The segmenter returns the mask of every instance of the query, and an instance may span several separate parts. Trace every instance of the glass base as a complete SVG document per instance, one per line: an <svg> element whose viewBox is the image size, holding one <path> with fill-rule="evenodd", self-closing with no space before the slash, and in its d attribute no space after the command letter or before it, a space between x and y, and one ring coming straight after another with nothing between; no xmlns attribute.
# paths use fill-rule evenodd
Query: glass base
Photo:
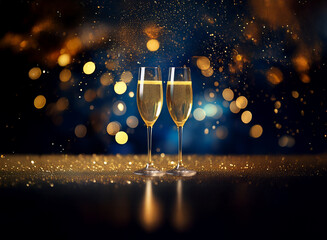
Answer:
<svg viewBox="0 0 327 240"><path fill-rule="evenodd" d="M196 171L192 170L189 170L184 167L180 166L177 166L177 167L173 169L166 172L167 174L175 176L183 176L190 177L196 175Z"/></svg>
<svg viewBox="0 0 327 240"><path fill-rule="evenodd" d="M153 167L147 165L145 168L135 171L134 174L138 175L147 176L157 176L159 177L165 175L165 172L159 170Z"/></svg>

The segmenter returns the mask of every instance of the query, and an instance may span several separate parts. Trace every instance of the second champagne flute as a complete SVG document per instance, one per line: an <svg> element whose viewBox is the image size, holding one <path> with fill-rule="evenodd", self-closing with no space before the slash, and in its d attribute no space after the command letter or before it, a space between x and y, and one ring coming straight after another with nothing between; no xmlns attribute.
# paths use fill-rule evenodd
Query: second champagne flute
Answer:
<svg viewBox="0 0 327 240"><path fill-rule="evenodd" d="M162 176L166 173L155 168L153 163L151 154L152 142L152 128L159 116L162 108L163 102L163 89L162 84L161 71L159 67L139 67L139 77L137 87L137 104L139 112L141 116L147 127L147 135L148 157L148 162L145 168L134 172L135 174L149 176Z"/></svg>
<svg viewBox="0 0 327 240"><path fill-rule="evenodd" d="M167 84L167 90L166 94L167 106L170 114L178 129L178 161L177 165L174 169L167 171L167 173L176 176L192 176L196 174L196 171L186 169L183 165L182 156L182 141L183 127L189 116L192 108L193 98L192 85L190 69L191 68L185 67L176 68L178 67L170 67L169 70L169 76Z"/></svg>

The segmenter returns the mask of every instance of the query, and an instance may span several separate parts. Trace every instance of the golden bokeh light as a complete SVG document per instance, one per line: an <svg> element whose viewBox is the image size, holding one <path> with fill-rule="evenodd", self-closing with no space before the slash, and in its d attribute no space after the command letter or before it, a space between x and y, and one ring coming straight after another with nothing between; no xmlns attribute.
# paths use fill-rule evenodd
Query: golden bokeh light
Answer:
<svg viewBox="0 0 327 240"><path fill-rule="evenodd" d="M104 73L100 78L100 83L104 86L108 86L113 83L113 80L114 78L111 73Z"/></svg>
<svg viewBox="0 0 327 240"><path fill-rule="evenodd" d="M291 93L293 98L298 98L299 97L299 93L296 91L292 91L292 93Z"/></svg>
<svg viewBox="0 0 327 240"><path fill-rule="evenodd" d="M85 125L81 124L80 124L76 126L74 130L74 132L76 136L76 137L81 138L85 137L87 132L87 129Z"/></svg>
<svg viewBox="0 0 327 240"><path fill-rule="evenodd" d="M80 39L78 37L74 37L74 38L68 40L66 44L66 46L70 53L74 55L80 51L82 47L82 43Z"/></svg>
<svg viewBox="0 0 327 240"><path fill-rule="evenodd" d="M274 106L277 110L278 109L281 107L281 102L280 101L276 101L274 104Z"/></svg>
<svg viewBox="0 0 327 240"><path fill-rule="evenodd" d="M228 136L228 130L227 128L223 126L219 126L216 130L216 135L219 139L223 140L224 139Z"/></svg>
<svg viewBox="0 0 327 240"><path fill-rule="evenodd" d="M232 100L234 97L234 93L231 89L227 88L223 90L222 94L223 98L227 101L232 101Z"/></svg>
<svg viewBox="0 0 327 240"><path fill-rule="evenodd" d="M63 67L71 63L71 56L67 53L63 53L65 54L61 54L58 58L58 64Z"/></svg>
<svg viewBox="0 0 327 240"><path fill-rule="evenodd" d="M126 104L122 101L118 100L120 101L116 101L113 105L113 111L115 115L120 116L124 115L126 113L127 107L126 109Z"/></svg>
<svg viewBox="0 0 327 240"><path fill-rule="evenodd" d="M92 89L88 89L84 94L84 97L85 101L90 102L91 102L95 99L97 95L96 91Z"/></svg>
<svg viewBox="0 0 327 240"><path fill-rule="evenodd" d="M123 145L124 144L128 141L128 137L127 133L126 133L123 131L118 131L120 132L116 133L115 138L116 142L119 144Z"/></svg>
<svg viewBox="0 0 327 240"><path fill-rule="evenodd" d="M308 74L301 74L301 78L300 76L302 82L305 83L310 83L311 79L310 81L310 78Z"/></svg>
<svg viewBox="0 0 327 240"><path fill-rule="evenodd" d="M236 106L241 109L247 108L245 107L248 105L248 101L246 97L242 96L239 96L236 100Z"/></svg>
<svg viewBox="0 0 327 240"><path fill-rule="evenodd" d="M107 69L112 71L116 70L119 66L119 62L116 60L109 60L105 62L106 67Z"/></svg>
<svg viewBox="0 0 327 240"><path fill-rule="evenodd" d="M210 68L210 61L207 57L203 56L202 56L198 58L196 62L197 67L202 70L204 71Z"/></svg>
<svg viewBox="0 0 327 240"><path fill-rule="evenodd" d="M42 95L38 95L34 100L34 104L35 108L40 109L41 109L45 106L46 102L46 98Z"/></svg>
<svg viewBox="0 0 327 240"><path fill-rule="evenodd" d="M310 67L309 62L309 61L306 57L302 55L300 55L296 56L296 57L292 59L293 64L297 71L302 72L308 71Z"/></svg>
<svg viewBox="0 0 327 240"><path fill-rule="evenodd" d="M266 77L269 82L274 85L276 85L282 82L283 80L283 75L281 71L277 68L275 67L271 67L266 73Z"/></svg>
<svg viewBox="0 0 327 240"><path fill-rule="evenodd" d="M231 112L236 114L240 112L240 108L237 107L236 102L237 101L232 101L229 106Z"/></svg>
<svg viewBox="0 0 327 240"><path fill-rule="evenodd" d="M86 63L85 63L83 67L83 72L88 75L92 74L95 70L96 68L95 63L91 61L90 61Z"/></svg>
<svg viewBox="0 0 327 240"><path fill-rule="evenodd" d="M127 86L125 82L119 81L121 82L116 82L116 84L114 86L114 91L118 94L120 95L126 92L127 88Z"/></svg>
<svg viewBox="0 0 327 240"><path fill-rule="evenodd" d="M121 127L120 123L116 121L112 121L114 122L111 122L108 124L106 129L108 134L113 136L120 131Z"/></svg>
<svg viewBox="0 0 327 240"><path fill-rule="evenodd" d="M217 95L215 90L213 89L209 89L211 88L207 89L204 91L204 97L206 101L211 102L215 101Z"/></svg>
<svg viewBox="0 0 327 240"><path fill-rule="evenodd" d="M129 71L124 71L121 75L121 81L127 83L131 82L133 78L133 76L131 72Z"/></svg>
<svg viewBox="0 0 327 240"><path fill-rule="evenodd" d="M206 70L201 70L202 75L206 77L211 77L213 75L214 71L212 67L210 67Z"/></svg>
<svg viewBox="0 0 327 240"><path fill-rule="evenodd" d="M68 69L64 69L60 72L59 77L60 81L63 82L68 82L71 78L72 75L70 70Z"/></svg>
<svg viewBox="0 0 327 240"><path fill-rule="evenodd" d="M238 54L236 56L236 61L242 61L243 58L242 55Z"/></svg>
<svg viewBox="0 0 327 240"><path fill-rule="evenodd" d="M61 99L60 97L56 103L56 109L59 111L63 111L67 109L69 105L69 100L67 98L63 97L61 97Z"/></svg>
<svg viewBox="0 0 327 240"><path fill-rule="evenodd" d="M157 51L159 49L160 45L159 41L155 39L150 39L147 43L146 45L148 50L154 52L152 51Z"/></svg>
<svg viewBox="0 0 327 240"><path fill-rule="evenodd" d="M41 69L38 67L34 67L30 69L28 75L31 80L35 80L39 78L40 78L40 77L42 73Z"/></svg>
<svg viewBox="0 0 327 240"><path fill-rule="evenodd" d="M133 116L129 116L126 121L126 124L131 128L136 128L138 126L139 122L137 117Z"/></svg>
<svg viewBox="0 0 327 240"><path fill-rule="evenodd" d="M126 106L122 103L118 103L117 105L117 109L122 112L123 110L124 112L125 107Z"/></svg>
<svg viewBox="0 0 327 240"><path fill-rule="evenodd" d="M252 119L252 113L249 111L244 111L241 116L241 119L243 123L248 124Z"/></svg>
<svg viewBox="0 0 327 240"><path fill-rule="evenodd" d="M293 137L286 135L282 136L280 139L279 137L278 143L280 147L293 147L295 144L295 139Z"/></svg>
<svg viewBox="0 0 327 240"><path fill-rule="evenodd" d="M249 135L254 138L258 138L262 135L263 131L263 127L262 129L261 125L257 125L259 124L252 126L250 130Z"/></svg>
<svg viewBox="0 0 327 240"><path fill-rule="evenodd" d="M199 108L196 108L193 112L193 116L197 121L201 121L205 119L206 115L206 113L203 109Z"/></svg>

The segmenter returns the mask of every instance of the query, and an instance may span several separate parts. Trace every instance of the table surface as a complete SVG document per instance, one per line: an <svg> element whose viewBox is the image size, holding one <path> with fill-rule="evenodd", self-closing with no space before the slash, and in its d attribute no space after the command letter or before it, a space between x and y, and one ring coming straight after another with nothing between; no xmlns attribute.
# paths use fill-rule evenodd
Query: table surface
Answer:
<svg viewBox="0 0 327 240"><path fill-rule="evenodd" d="M154 238L164 238L199 237L216 235L223 239L228 238L249 236L253 238L300 237L306 236L311 238L327 236L327 194L326 190L327 176L327 155L239 155L235 156L187 155L182 158L186 167L197 171L197 175L190 177L175 177L167 175L160 177L146 177L134 175L132 172L145 166L147 155L0 155L0 210L1 214L0 227L2 234L41 236L45 234L52 237L68 238L116 235L123 238L135 237ZM165 171L173 168L176 164L176 155L155 155L153 159L157 167ZM10 227L21 230L12 232Z"/></svg>

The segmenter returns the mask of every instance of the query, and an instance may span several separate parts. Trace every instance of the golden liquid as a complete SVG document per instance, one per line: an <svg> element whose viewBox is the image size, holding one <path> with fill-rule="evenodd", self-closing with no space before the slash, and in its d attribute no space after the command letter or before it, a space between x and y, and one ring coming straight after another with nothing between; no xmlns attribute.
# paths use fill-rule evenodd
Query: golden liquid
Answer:
<svg viewBox="0 0 327 240"><path fill-rule="evenodd" d="M166 96L168 109L171 116L173 120L177 126L183 126L187 120L190 114L192 107L193 100L192 83L191 81L172 81L174 82L169 81L167 85L167 89Z"/></svg>
<svg viewBox="0 0 327 240"><path fill-rule="evenodd" d="M163 92L162 81L161 81L142 80L144 81L138 81L137 90L137 104L139 112L143 120L147 126L153 126L155 122L159 116L162 108L163 102Z"/></svg>

